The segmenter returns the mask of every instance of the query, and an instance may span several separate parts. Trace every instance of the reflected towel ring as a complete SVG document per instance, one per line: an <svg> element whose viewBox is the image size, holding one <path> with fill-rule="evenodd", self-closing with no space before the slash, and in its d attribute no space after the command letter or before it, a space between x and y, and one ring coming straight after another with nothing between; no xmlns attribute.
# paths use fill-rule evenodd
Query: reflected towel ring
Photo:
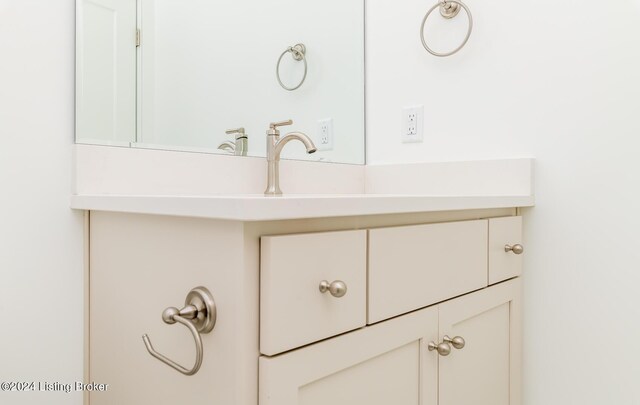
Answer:
<svg viewBox="0 0 640 405"><path fill-rule="evenodd" d="M308 68L306 57L306 48L304 44L300 43L286 49L280 56L277 63L276 71L276 75L278 82L282 88L288 91L292 91L296 90L302 86L306 80ZM280 66L283 58L287 53L291 53L294 60L297 61L304 61L304 74L300 82L297 86L293 87L289 87L284 84L281 79L280 74Z"/></svg>
<svg viewBox="0 0 640 405"><path fill-rule="evenodd" d="M423 46L431 54L438 57L445 57L453 55L462 49L468 41L471 35L473 27L473 19L469 8L462 2L458 0L440 0L431 8L427 12L423 19L421 27L421 34L420 34ZM432 13L436 8L440 8L440 13L444 18L451 19L458 15L461 8L464 9L468 17L468 30L464 41L455 49L449 52L436 52L429 47L426 41L424 31L427 20Z"/></svg>

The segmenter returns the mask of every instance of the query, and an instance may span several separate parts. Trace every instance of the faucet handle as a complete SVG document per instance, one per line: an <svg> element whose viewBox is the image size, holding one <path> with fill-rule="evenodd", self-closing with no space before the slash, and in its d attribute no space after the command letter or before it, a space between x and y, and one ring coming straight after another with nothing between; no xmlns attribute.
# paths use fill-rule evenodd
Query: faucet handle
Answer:
<svg viewBox="0 0 640 405"><path fill-rule="evenodd" d="M280 130L279 132L278 127L292 125L293 121L290 119L286 121L271 123L270 122L270 127L268 131L267 130L267 135L276 135L276 136L280 135Z"/></svg>
<svg viewBox="0 0 640 405"><path fill-rule="evenodd" d="M293 124L293 120L289 119L290 120L273 123L270 124L270 128L272 129L276 129L278 127L291 125Z"/></svg>
<svg viewBox="0 0 640 405"><path fill-rule="evenodd" d="M243 127L239 127L241 128L234 129L230 129L225 131L225 133L230 135L232 134L236 134L235 139L237 140L236 141L240 139L246 139L247 137L246 133L245 132L245 128Z"/></svg>
<svg viewBox="0 0 640 405"><path fill-rule="evenodd" d="M245 135L245 128L243 127L239 127L241 128L234 129L230 129L225 131L226 134L238 134Z"/></svg>

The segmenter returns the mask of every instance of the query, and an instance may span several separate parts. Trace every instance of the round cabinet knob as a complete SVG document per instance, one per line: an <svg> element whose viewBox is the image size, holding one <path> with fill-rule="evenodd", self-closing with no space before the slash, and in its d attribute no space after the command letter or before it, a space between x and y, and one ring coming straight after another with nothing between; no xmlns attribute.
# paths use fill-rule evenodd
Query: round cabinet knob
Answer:
<svg viewBox="0 0 640 405"><path fill-rule="evenodd" d="M462 349L464 348L466 343L464 339L460 336L457 336L453 338L449 338L451 337L445 335L443 339L444 341L450 344L456 349Z"/></svg>
<svg viewBox="0 0 640 405"><path fill-rule="evenodd" d="M319 286L319 292L324 293L329 292L333 297L340 298L346 295L347 291L347 285L343 281L337 280L330 283L326 280L322 280Z"/></svg>
<svg viewBox="0 0 640 405"><path fill-rule="evenodd" d="M448 343L444 342L437 344L433 341L428 343L428 350L431 351L437 351L440 356L448 356L451 352L451 347Z"/></svg>
<svg viewBox="0 0 640 405"><path fill-rule="evenodd" d="M516 244L512 246L510 245L505 245L505 252L512 252L517 255L519 255L523 253L524 251L524 249L522 245L520 244Z"/></svg>

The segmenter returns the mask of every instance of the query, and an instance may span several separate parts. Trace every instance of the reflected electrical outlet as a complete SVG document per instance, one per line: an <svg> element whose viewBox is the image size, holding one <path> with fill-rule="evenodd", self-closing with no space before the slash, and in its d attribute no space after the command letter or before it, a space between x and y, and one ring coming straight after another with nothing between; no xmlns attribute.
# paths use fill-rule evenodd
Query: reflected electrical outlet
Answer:
<svg viewBox="0 0 640 405"><path fill-rule="evenodd" d="M318 121L317 138L317 147L318 151L326 151L333 150L334 146L333 118L326 118Z"/></svg>

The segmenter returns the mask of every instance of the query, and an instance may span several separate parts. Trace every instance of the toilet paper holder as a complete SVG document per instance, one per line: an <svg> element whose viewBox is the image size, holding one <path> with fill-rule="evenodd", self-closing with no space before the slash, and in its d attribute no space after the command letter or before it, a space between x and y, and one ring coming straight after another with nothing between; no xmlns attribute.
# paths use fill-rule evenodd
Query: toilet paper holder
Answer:
<svg viewBox="0 0 640 405"><path fill-rule="evenodd" d="M181 309L173 307L169 307L164 310L162 314L162 318L165 323L170 325L179 323L187 327L192 334L196 345L196 359L194 364L190 370L186 368L158 352L153 347L147 334L143 334L142 338L149 353L155 358L185 375L190 376L196 374L199 370L202 364L203 358L203 347L201 335L209 333L214 329L216 323L217 313L216 305L213 297L207 288L201 286L193 289L189 292L185 300L185 306Z"/></svg>

